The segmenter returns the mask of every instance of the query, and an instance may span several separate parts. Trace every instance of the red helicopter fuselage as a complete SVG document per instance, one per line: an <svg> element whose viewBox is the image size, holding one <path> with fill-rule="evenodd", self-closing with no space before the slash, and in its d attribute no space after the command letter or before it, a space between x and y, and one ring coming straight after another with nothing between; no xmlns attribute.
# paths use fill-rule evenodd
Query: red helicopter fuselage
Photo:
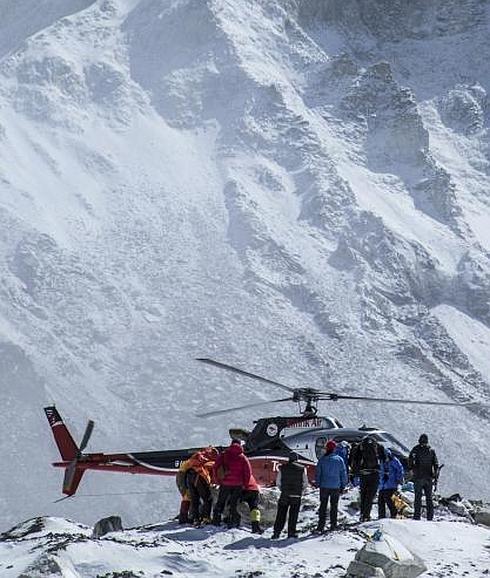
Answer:
<svg viewBox="0 0 490 578"><path fill-rule="evenodd" d="M175 450L117 453L81 453L55 406L44 408L57 446L63 461L53 463L54 467L72 470L70 477L65 476L65 481L63 485L63 492L67 497L75 494L84 473L88 470L133 474L140 474L166 476L175 476L183 462L196 452L203 448L198 447ZM252 441L249 445L245 444L245 453L250 461L255 479L262 486L274 486L279 465L286 462L291 450L275 436L256 436L255 443L253 435L263 420L260 420L250 436ZM315 465L312 461L305 459L300 461L308 468L309 478L313 479ZM289 425L305 418L285 418L284 426ZM225 447L216 447L221 451Z"/></svg>

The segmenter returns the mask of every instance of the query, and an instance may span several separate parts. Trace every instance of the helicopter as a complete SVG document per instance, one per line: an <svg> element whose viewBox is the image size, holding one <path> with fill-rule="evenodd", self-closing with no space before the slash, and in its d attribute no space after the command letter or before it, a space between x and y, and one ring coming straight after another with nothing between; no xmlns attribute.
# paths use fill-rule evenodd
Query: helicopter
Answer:
<svg viewBox="0 0 490 578"><path fill-rule="evenodd" d="M235 428L229 430L230 438L242 440L245 454L250 461L253 474L259 485L265 487L274 485L279 466L288 461L291 452L296 452L299 462L306 466L310 480L314 480L316 462L322 456L326 441L333 439L338 442L358 443L368 435L390 450L406 464L409 449L386 430L364 426L357 428L345 428L336 417L318 416L318 402L344 400L387 403L466 407L475 402L451 402L373 397L342 394L308 387L296 388L209 358L197 358L199 362L277 387L288 392L288 396L279 399L257 402L236 407L216 410L196 415L202 418L209 418L259 406L290 402L298 403L300 407L299 415L287 417L281 416L259 418L251 431ZM74 496L85 472L89 470L120 473L175 476L183 462L203 447L156 451L115 453L84 453L94 430L94 422L89 420L80 444L78 446L55 406L49 406L44 409L62 460L51 465L65 470L62 492L66 497ZM224 446L214 446L220 451L225 450Z"/></svg>

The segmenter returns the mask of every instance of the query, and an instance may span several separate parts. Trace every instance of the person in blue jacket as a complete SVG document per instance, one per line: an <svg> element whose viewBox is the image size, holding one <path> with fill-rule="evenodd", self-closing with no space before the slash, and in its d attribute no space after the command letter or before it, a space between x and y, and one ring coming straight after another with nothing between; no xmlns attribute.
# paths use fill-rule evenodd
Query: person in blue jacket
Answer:
<svg viewBox="0 0 490 578"><path fill-rule="evenodd" d="M348 479L347 472L344 461L341 456L334 454L337 446L334 440L329 440L326 445L326 453L318 462L316 468L316 486L320 488L320 504L318 525L314 533L321 533L324 531L328 502L330 499L330 530L334 530L337 528L338 506L340 495L347 483Z"/></svg>
<svg viewBox="0 0 490 578"><path fill-rule="evenodd" d="M349 460L350 456L350 444L346 441L340 441L342 442L338 443L335 451L335 454L340 456L344 461L345 467L346 465L346 470L348 471Z"/></svg>
<svg viewBox="0 0 490 578"><path fill-rule="evenodd" d="M397 457L393 455L389 449L385 450L386 459L380 465L380 475L378 501L378 515L379 519L386 517L386 504L390 512L391 518L396 518L397 510L391 498L398 488L399 484L403 483L404 477L404 470L403 466Z"/></svg>

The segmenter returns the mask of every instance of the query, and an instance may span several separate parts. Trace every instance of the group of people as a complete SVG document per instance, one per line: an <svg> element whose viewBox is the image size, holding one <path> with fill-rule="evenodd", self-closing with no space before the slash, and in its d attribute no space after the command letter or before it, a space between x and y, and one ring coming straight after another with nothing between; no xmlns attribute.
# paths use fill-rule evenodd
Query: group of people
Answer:
<svg viewBox="0 0 490 578"><path fill-rule="evenodd" d="M324 455L320 458L316 466L314 486L320 490L320 505L315 533L324 532L329 504L330 530L336 530L338 522L338 506L341 495L349 483L360 486L360 522L370 520L374 499L378 494L378 518L386 517L388 508L391 517L395 518L398 512L395 498L399 485L404 482L405 472L402 463L390 450L377 443L374 437L367 435L360 443L351 447L347 442L337 443L331 439L326 443ZM261 534L259 502L259 488L239 440L232 440L231 445L220 454L213 446L197 452L181 464L177 480L182 499L179 521L183 523L191 521L195 524L210 523L219 526L222 522L223 513L228 504L228 515L226 521L229 529L240 525L239 502L247 503L250 511L252 532ZM296 529L302 496L310 484L306 466L299 463L297 454L292 452L287 463L279 466L276 481L276 485L280 491L272 538L277 540L288 521L287 533L289 538L297 537ZM425 494L427 520L432 520L434 512L432 496L433 483L438 474L438 461L435 451L429 446L427 434L422 434L417 445L410 452L408 466L414 486L414 519L421 519L422 498ZM219 486L218 497L211 516L212 500L211 487L214 483Z"/></svg>
<svg viewBox="0 0 490 578"><path fill-rule="evenodd" d="M238 506L241 501L249 506L252 529L253 533L262 533L260 522L261 513L258 507L259 503L259 487L252 473L250 462L244 453L240 440L234 439L229 447L220 454L215 447L209 447L195 453L181 464L177 476L177 485L182 497L179 518L180 523L191 522L195 525L210 524L221 526L224 509L228 505L228 512L226 523L229 528L238 527L240 523L240 516L238 512ZM213 484L219 486L218 496L214 509L211 488Z"/></svg>

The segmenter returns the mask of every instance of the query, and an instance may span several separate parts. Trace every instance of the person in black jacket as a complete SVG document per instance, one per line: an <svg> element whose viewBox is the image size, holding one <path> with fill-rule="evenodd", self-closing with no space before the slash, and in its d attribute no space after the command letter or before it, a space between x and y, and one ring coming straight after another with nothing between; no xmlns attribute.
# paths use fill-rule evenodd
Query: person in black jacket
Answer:
<svg viewBox="0 0 490 578"><path fill-rule="evenodd" d="M435 451L429 446L427 434L422 434L419 439L419 443L410 452L408 464L411 471L415 489L414 512L413 520L420 520L421 516L422 494L425 494L427 514L427 521L433 520L434 509L432 497L432 490L433 480L436 478L438 470L438 461Z"/></svg>
<svg viewBox="0 0 490 578"><path fill-rule="evenodd" d="M274 527L272 539L278 539L285 525L289 509L288 528L288 538L297 538L296 528L301 502L301 497L308 486L308 479L306 469L303 465L297 463L298 456L294 453L290 454L288 463L281 465L279 469L276 480L276 486L281 490Z"/></svg>
<svg viewBox="0 0 490 578"><path fill-rule="evenodd" d="M370 521L372 506L378 489L379 481L379 468L385 457L383 447L379 445L374 437L367 435L356 447L353 453L352 460L352 470L353 476L359 476L360 480L360 522Z"/></svg>

